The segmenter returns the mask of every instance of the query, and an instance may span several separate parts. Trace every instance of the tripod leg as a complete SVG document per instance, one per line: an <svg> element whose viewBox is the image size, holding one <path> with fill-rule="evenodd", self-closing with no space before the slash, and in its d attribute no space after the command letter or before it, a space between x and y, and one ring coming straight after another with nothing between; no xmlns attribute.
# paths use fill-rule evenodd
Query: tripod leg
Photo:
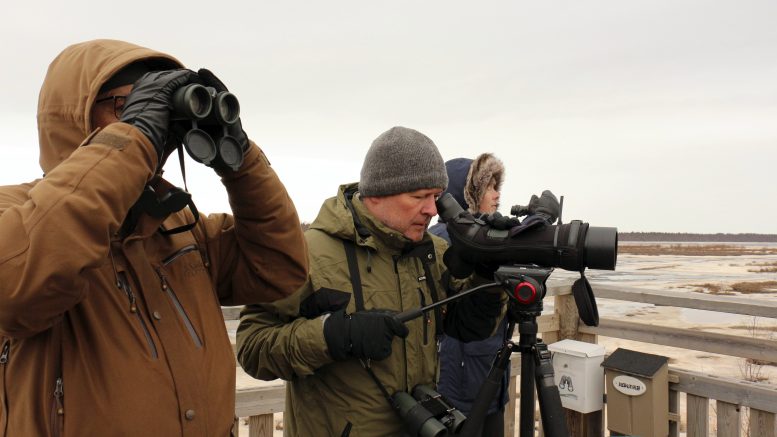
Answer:
<svg viewBox="0 0 777 437"><path fill-rule="evenodd" d="M519 321L519 348L521 355L520 396L519 437L534 437L535 390L535 385L533 377L535 370L535 363L533 359L529 354L534 350L534 346L537 341L537 337L538 327L534 316L531 318Z"/></svg>
<svg viewBox="0 0 777 437"><path fill-rule="evenodd" d="M501 385L504 374L509 363L510 356L514 348L514 344L508 341L499 351L496 356L495 360L487 376L479 390L467 419L459 435L465 437L471 437L480 436L483 423L488 411L490 405Z"/></svg>
<svg viewBox="0 0 777 437"><path fill-rule="evenodd" d="M561 403L561 399L556 385L554 379L554 371L552 365L550 353L544 343L540 341L535 344L534 351L535 377L543 428L547 437L565 437L569 435L566 419Z"/></svg>

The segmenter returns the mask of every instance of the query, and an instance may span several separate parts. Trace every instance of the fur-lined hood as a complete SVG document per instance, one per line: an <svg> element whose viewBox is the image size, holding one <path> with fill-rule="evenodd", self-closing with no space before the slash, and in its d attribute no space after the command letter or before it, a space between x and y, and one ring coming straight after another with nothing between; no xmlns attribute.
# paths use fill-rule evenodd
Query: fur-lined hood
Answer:
<svg viewBox="0 0 777 437"><path fill-rule="evenodd" d="M479 204L492 178L495 180L495 187L497 191L501 191L504 175L504 167L503 162L490 153L483 153L476 158L471 164L467 173L463 196L468 206L469 211L475 213L479 211Z"/></svg>
<svg viewBox="0 0 777 437"><path fill-rule="evenodd" d="M448 160L445 164L449 180L448 187L444 193L450 193L463 208L475 213L479 211L479 203L491 179L495 178L497 191L501 191L504 175L504 167L503 162L490 153L483 153L474 160L467 158L457 158Z"/></svg>

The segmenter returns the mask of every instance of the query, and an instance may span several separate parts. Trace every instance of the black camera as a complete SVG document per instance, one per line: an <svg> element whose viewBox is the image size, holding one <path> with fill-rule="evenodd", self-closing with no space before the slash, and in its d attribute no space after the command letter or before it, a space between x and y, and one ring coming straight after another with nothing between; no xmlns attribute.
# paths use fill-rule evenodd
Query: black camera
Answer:
<svg viewBox="0 0 777 437"><path fill-rule="evenodd" d="M411 395L403 391L396 392L391 399L394 407L404 422L406 431L410 436L427 437L440 437L458 434L466 421L466 417L438 392L426 385L420 384L414 387Z"/></svg>
<svg viewBox="0 0 777 437"><path fill-rule="evenodd" d="M557 267L572 271L582 271L586 268L610 270L614 270L617 258L617 229L613 227L595 227L579 220L574 220L567 224L550 225L543 219L535 217L526 218L522 224L506 229L498 228L464 210L449 193L437 200L437 208L442 221L445 222L452 243L445 255L446 264L454 277L465 278L472 274L476 265L531 264L546 267Z"/></svg>
<svg viewBox="0 0 777 437"><path fill-rule="evenodd" d="M228 133L227 127L237 122L240 114L240 108L238 100L234 94L225 91L217 93L214 88L196 84L190 84L180 88L174 93L172 101L173 109L173 120L191 120L191 126L183 137L183 144L189 155L198 162L208 165L219 166L226 166L237 172L243 161L244 150L238 141Z"/></svg>

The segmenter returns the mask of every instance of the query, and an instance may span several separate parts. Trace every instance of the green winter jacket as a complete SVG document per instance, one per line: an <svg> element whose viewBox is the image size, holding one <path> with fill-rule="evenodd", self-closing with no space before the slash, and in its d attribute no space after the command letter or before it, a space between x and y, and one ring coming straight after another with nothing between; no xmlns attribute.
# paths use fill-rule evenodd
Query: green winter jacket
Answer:
<svg viewBox="0 0 777 437"><path fill-rule="evenodd" d="M249 375L266 380L281 378L288 381L284 416L286 436L389 436L402 434L402 422L358 359L336 362L330 357L324 337L322 315L347 305L346 313L357 311L343 239L355 243L365 309L390 309L398 312L426 305L447 296L452 288L447 282L442 256L447 244L444 240L427 233L421 242L415 243L373 218L354 192L357 184L341 186L337 197L326 200L317 218L306 233L311 266L308 280L295 294L272 303L246 306L237 332L238 360ZM502 308L502 294L485 291L462 299L435 314L432 310L423 317L407 322L410 333L405 339L395 337L390 358L371 362L372 369L390 394L400 390L409 391L418 384L436 385L438 366L436 337L437 323L445 318L446 332L465 339L485 338L493 332Z"/></svg>

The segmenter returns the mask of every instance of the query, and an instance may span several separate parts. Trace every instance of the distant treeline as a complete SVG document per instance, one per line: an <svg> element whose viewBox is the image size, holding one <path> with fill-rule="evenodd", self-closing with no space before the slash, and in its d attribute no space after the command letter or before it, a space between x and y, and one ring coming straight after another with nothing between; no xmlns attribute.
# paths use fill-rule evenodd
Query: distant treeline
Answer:
<svg viewBox="0 0 777 437"><path fill-rule="evenodd" d="M726 233L706 234L684 233L650 232L618 232L619 241L632 241L637 242L641 241L670 242L777 242L777 234L762 234L750 233L732 234Z"/></svg>

